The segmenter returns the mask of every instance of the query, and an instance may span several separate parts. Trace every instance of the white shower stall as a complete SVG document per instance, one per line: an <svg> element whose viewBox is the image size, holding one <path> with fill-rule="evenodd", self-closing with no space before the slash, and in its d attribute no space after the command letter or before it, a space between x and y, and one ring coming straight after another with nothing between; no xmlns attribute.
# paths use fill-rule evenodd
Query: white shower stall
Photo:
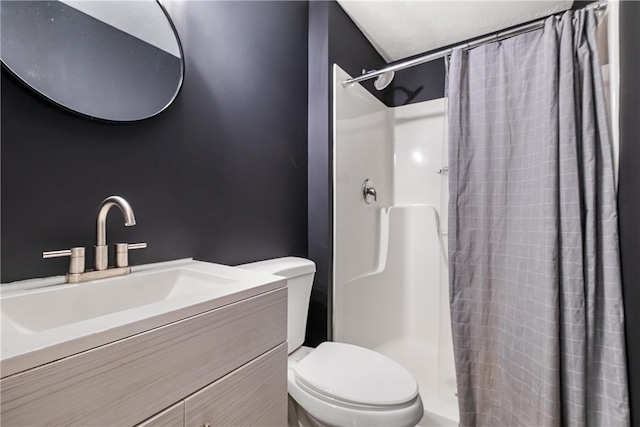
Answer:
<svg viewBox="0 0 640 427"><path fill-rule="evenodd" d="M449 308L447 255L447 199L446 102L444 98L392 108L384 105L359 84L344 88L341 82L351 77L338 66L334 65L333 105L334 123L333 183L334 187L333 332L335 341L350 343L373 349L392 358L411 372L418 382L425 410L421 426L458 426L458 412ZM375 189L377 200L366 204L363 195L363 182L368 179Z"/></svg>

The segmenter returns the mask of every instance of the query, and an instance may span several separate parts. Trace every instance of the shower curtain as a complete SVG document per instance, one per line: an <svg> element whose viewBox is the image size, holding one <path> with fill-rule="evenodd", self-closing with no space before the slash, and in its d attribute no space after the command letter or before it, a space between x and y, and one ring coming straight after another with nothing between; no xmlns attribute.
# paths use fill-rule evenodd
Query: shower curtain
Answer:
<svg viewBox="0 0 640 427"><path fill-rule="evenodd" d="M549 17L541 29L468 51L455 51L450 58L448 73L450 164L449 245L451 306L461 426L625 426L629 424L623 316L612 155L595 34L596 26L594 11L568 12L559 17Z"/></svg>

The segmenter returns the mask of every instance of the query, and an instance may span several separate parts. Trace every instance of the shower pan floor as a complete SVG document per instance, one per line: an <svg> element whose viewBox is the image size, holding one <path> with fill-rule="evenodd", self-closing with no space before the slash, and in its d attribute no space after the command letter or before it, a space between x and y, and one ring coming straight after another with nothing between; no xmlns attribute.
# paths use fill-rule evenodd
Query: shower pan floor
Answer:
<svg viewBox="0 0 640 427"><path fill-rule="evenodd" d="M375 350L389 357L404 366L417 380L424 407L424 417L418 425L420 427L454 427L458 426L459 419L454 372L450 373L448 367L440 366L437 346L406 340L397 340L382 344L373 348Z"/></svg>

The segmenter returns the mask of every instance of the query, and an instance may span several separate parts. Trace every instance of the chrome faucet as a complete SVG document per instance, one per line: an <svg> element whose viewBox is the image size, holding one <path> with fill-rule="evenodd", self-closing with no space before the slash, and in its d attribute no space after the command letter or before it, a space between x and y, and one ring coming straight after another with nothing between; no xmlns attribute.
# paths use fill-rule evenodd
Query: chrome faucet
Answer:
<svg viewBox="0 0 640 427"><path fill-rule="evenodd" d="M128 264L128 251L132 249L139 249L148 247L146 243L129 244L125 243L116 243L115 248L115 268L108 268L108 248L106 240L106 218L111 207L116 206L121 210L125 221L125 226L132 226L136 224L135 216L131 207L125 199L119 196L109 196L100 205L97 217L97 239L95 247L95 270L85 272L85 247L78 247L67 250L43 252L43 258L49 258L65 256L70 256L71 260L69 272L66 276L67 283L77 283L128 274L132 271Z"/></svg>
<svg viewBox="0 0 640 427"><path fill-rule="evenodd" d="M101 204L98 211L97 220L97 242L95 248L95 270L100 271L108 268L108 247L106 241L106 218L111 207L116 206L120 209L125 220L124 225L128 227L136 225L135 217L132 209L128 202L123 198L119 196L109 196Z"/></svg>

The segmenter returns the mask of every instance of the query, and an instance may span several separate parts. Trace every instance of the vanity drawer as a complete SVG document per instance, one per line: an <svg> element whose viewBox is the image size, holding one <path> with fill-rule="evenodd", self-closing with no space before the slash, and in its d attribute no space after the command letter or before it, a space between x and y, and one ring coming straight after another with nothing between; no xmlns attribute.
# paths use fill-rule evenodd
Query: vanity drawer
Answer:
<svg viewBox="0 0 640 427"><path fill-rule="evenodd" d="M200 427L205 425L216 426L241 426L245 427L258 426L285 426L287 422L287 344L284 343L189 397L185 401L185 427Z"/></svg>
<svg viewBox="0 0 640 427"><path fill-rule="evenodd" d="M137 427L184 427L184 401L181 401L149 419L136 426Z"/></svg>
<svg viewBox="0 0 640 427"><path fill-rule="evenodd" d="M287 289L282 288L118 341L5 378L0 381L2 424L9 426L69 425L88 426L110 426L135 425L199 390L260 355L286 341Z"/></svg>

